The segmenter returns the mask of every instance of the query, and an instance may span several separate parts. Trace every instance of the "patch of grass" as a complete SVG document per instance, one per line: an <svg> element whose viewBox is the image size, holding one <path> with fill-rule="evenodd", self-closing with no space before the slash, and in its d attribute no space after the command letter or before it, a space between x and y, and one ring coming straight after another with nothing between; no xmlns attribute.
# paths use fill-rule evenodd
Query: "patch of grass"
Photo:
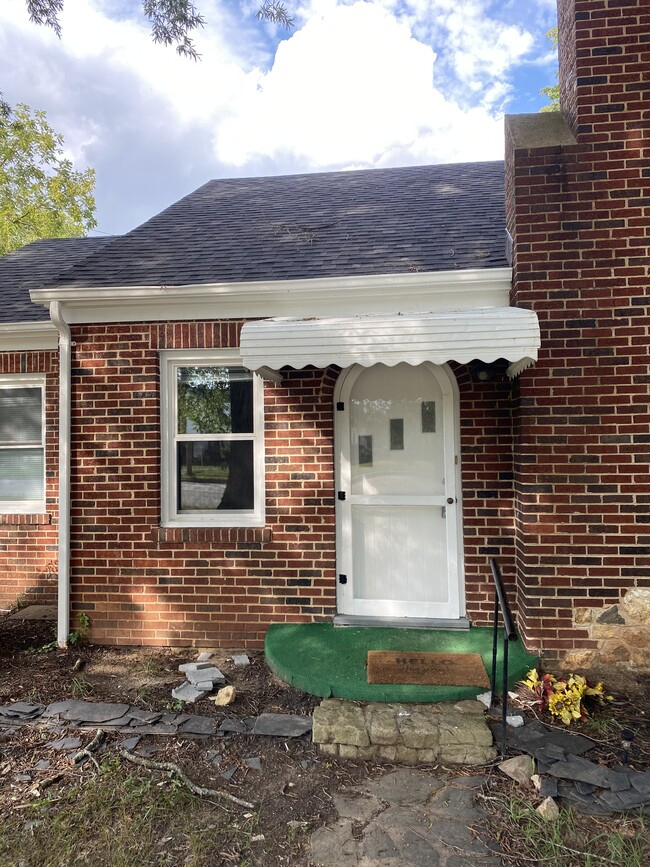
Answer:
<svg viewBox="0 0 650 867"><path fill-rule="evenodd" d="M222 805L190 794L175 780L161 774L151 775L145 771L134 772L122 766L118 758L103 762L99 773L68 784L61 784L25 810L16 811L0 821L0 864L22 864L26 867L58 867L75 864L91 867L154 867L175 867L187 864L197 867L226 864L240 864L247 855L257 823L256 813L245 818L239 810L231 811Z"/></svg>
<svg viewBox="0 0 650 867"><path fill-rule="evenodd" d="M74 699L82 699L91 694L93 691L92 685L88 683L83 675L77 675L72 678L71 683L71 693Z"/></svg>
<svg viewBox="0 0 650 867"><path fill-rule="evenodd" d="M556 821L545 821L528 802L517 798L511 798L504 806L499 817L500 827L497 835L505 850L511 852L517 864L539 863L562 867L604 867L608 864L623 865L627 867L643 867L650 862L650 837L647 819L637 813L610 817L589 817L576 814L571 808L562 808Z"/></svg>
<svg viewBox="0 0 650 867"><path fill-rule="evenodd" d="M165 660L159 658L154 656L147 656L136 669L144 674L155 676L162 676L167 673L165 670Z"/></svg>

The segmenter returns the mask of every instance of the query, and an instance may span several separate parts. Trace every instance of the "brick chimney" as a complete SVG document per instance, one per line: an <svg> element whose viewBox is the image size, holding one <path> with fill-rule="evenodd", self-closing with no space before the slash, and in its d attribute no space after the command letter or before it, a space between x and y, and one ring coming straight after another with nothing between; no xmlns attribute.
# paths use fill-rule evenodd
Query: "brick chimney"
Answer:
<svg viewBox="0 0 650 867"><path fill-rule="evenodd" d="M558 0L561 112L506 117L506 192L508 228L513 240L513 303L537 311L543 344L538 365L520 375L513 396L516 573L520 627L528 644L573 666L619 665L650 669L647 649L628 643L636 625L627 619L624 597L629 590L650 596L650 387L648 310L650 301L650 0Z"/></svg>
<svg viewBox="0 0 650 867"><path fill-rule="evenodd" d="M644 129L644 124L643 112L647 107L648 78L650 59L650 4L645 0L558 0L558 46L560 70L560 89L562 110L574 134L589 141L604 141L615 138L624 130Z"/></svg>

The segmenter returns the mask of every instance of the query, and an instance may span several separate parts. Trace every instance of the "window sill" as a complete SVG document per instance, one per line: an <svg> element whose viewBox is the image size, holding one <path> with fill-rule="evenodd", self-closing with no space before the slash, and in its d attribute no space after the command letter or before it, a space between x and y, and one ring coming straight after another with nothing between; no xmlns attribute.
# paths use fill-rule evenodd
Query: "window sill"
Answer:
<svg viewBox="0 0 650 867"><path fill-rule="evenodd" d="M226 542L230 543L243 542L248 543L255 542L260 543L271 542L273 534L271 528L265 527L238 527L196 526L194 527L155 527L153 533L154 541L163 543L202 542Z"/></svg>
<svg viewBox="0 0 650 867"><path fill-rule="evenodd" d="M52 516L48 513L8 513L0 512L0 525L49 525L52 521Z"/></svg>

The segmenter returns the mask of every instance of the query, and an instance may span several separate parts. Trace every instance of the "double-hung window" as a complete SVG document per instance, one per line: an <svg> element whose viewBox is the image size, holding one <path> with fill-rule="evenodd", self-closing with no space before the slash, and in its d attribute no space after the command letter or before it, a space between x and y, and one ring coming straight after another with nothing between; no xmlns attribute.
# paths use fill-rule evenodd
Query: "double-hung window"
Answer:
<svg viewBox="0 0 650 867"><path fill-rule="evenodd" d="M5 375L0 377L0 513L24 513L43 512L45 508L45 462L44 377Z"/></svg>
<svg viewBox="0 0 650 867"><path fill-rule="evenodd" d="M244 368L236 350L205 350L196 352L166 351L161 353L162 393L162 522L164 526L262 526L264 521L263 387L260 377Z"/></svg>

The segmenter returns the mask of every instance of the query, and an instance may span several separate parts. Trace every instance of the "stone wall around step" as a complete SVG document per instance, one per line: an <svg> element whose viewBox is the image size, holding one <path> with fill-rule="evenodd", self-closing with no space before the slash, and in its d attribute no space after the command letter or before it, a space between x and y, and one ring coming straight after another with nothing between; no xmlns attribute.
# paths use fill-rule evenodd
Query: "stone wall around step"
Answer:
<svg viewBox="0 0 650 867"><path fill-rule="evenodd" d="M323 754L341 758L410 763L482 764L493 760L496 755L491 732L486 721L484 704L477 701L444 702L435 704L370 703L365 705L340 699L326 699L314 710L312 739Z"/></svg>

